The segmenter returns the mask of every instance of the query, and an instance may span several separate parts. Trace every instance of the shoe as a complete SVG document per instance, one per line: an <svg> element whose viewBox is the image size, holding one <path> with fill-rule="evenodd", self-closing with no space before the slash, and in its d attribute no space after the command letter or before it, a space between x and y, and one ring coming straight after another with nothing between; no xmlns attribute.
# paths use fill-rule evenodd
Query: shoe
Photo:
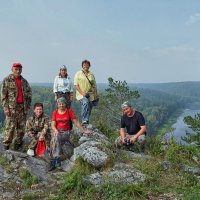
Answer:
<svg viewBox="0 0 200 200"><path fill-rule="evenodd" d="M27 154L30 156L34 156L35 154L34 150L32 149L28 149Z"/></svg>
<svg viewBox="0 0 200 200"><path fill-rule="evenodd" d="M4 150L9 150L9 145L4 145Z"/></svg>
<svg viewBox="0 0 200 200"><path fill-rule="evenodd" d="M82 126L87 127L87 125L90 123L87 121L83 121L82 124Z"/></svg>
<svg viewBox="0 0 200 200"><path fill-rule="evenodd" d="M14 144L14 151L17 151L21 148L21 144Z"/></svg>
<svg viewBox="0 0 200 200"><path fill-rule="evenodd" d="M48 171L52 171L52 170L56 169L56 160L54 159L52 160L51 160L48 167Z"/></svg>
<svg viewBox="0 0 200 200"><path fill-rule="evenodd" d="M14 144L14 151L18 151L21 150L23 143L23 142L20 144Z"/></svg>
<svg viewBox="0 0 200 200"><path fill-rule="evenodd" d="M61 168L61 161L60 157L56 157L55 160L56 160L55 165L55 167L60 168Z"/></svg>

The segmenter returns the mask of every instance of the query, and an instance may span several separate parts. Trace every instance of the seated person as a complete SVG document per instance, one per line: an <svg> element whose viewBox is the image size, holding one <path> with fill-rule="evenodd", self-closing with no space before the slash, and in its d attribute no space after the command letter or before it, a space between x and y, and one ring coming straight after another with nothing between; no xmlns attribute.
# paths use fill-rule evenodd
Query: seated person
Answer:
<svg viewBox="0 0 200 200"><path fill-rule="evenodd" d="M116 139L115 143L116 147L120 148L123 145L130 144L134 144L135 146L139 146L139 151L142 152L144 151L145 139L146 131L145 120L142 114L142 113L139 112L133 109L132 105L127 101L123 103L121 107L123 111L124 115L121 118L120 136ZM126 132L125 130L126 127Z"/></svg>
<svg viewBox="0 0 200 200"><path fill-rule="evenodd" d="M28 147L29 149L27 153L29 153L29 155L35 155L35 151L38 143L38 141L44 141L46 145L47 150L48 149L50 145L51 134L50 133L49 117L43 112L43 104L41 103L35 103L34 106L34 112L33 116L29 117L26 124L26 131L28 136L30 137L31 141Z"/></svg>
<svg viewBox="0 0 200 200"><path fill-rule="evenodd" d="M52 138L51 143L51 155L52 159L49 166L49 171L61 166L61 160L63 160L70 157L73 153L73 146L71 143L70 138L72 126L71 127L71 122L73 122L82 132L86 134L90 134L90 131L85 129L77 119L72 109L67 107L67 102L65 98L61 97L57 99L57 110L54 111L52 115L52 128L54 135Z"/></svg>

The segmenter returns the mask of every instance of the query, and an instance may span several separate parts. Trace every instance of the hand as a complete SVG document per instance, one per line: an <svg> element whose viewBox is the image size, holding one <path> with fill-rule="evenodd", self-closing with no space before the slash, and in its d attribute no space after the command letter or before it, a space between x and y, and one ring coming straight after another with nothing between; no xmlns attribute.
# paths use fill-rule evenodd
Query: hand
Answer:
<svg viewBox="0 0 200 200"><path fill-rule="evenodd" d="M42 135L40 135L38 140L41 141L43 141L44 140L44 136Z"/></svg>
<svg viewBox="0 0 200 200"><path fill-rule="evenodd" d="M130 138L130 142L133 143L137 140L137 137L135 136L133 136Z"/></svg>
<svg viewBox="0 0 200 200"><path fill-rule="evenodd" d="M87 135L90 135L91 133L91 131L89 130L85 130L83 133Z"/></svg>
<svg viewBox="0 0 200 200"><path fill-rule="evenodd" d="M125 144L125 138L123 138L125 137L121 138L122 144Z"/></svg>
<svg viewBox="0 0 200 200"><path fill-rule="evenodd" d="M55 94L54 100L57 101L57 96Z"/></svg>
<svg viewBox="0 0 200 200"><path fill-rule="evenodd" d="M54 135L56 136L60 133L59 132L56 128L54 131Z"/></svg>
<svg viewBox="0 0 200 200"><path fill-rule="evenodd" d="M70 96L70 102L74 101L73 100L73 96Z"/></svg>
<svg viewBox="0 0 200 200"><path fill-rule="evenodd" d="M4 112L7 117L10 117L11 114L9 109L7 110L4 111Z"/></svg>
<svg viewBox="0 0 200 200"><path fill-rule="evenodd" d="M27 108L26 110L26 114L28 114L30 112L30 108Z"/></svg>

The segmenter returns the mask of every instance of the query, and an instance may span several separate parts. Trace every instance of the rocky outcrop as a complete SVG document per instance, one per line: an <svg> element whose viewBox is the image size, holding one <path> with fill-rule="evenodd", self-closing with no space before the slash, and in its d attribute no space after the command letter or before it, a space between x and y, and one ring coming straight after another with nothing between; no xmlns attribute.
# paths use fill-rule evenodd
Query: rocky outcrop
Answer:
<svg viewBox="0 0 200 200"><path fill-rule="evenodd" d="M76 147L74 148L74 152L71 158L62 162L61 167L62 171L56 171L48 172L47 168L48 164L47 155L40 158L32 157L27 155L26 152L22 152L9 150L5 151L2 144L2 135L0 135L0 150L1 158L5 158L9 166L9 171L5 166L0 164L0 199L15 199L17 193L18 197L19 196L29 191L28 189L20 191L17 189L17 185L24 183L20 176L20 171L23 169L27 170L32 176L36 177L39 181L38 185L35 189L41 188L50 188L60 183L59 177L62 177L64 172L69 172L75 165L77 159L80 158L95 168L97 172L83 177L85 181L93 185L97 186L106 182L118 183L122 184L127 183L134 183L136 184L144 181L146 176L139 171L133 168L132 166L125 163L114 163L112 168L110 170L102 171L102 167L107 166L105 165L109 162L112 155L109 155L115 151L115 149L111 149L112 145L107 137L92 125L88 125L87 129L91 130L92 134L90 135L83 135L75 126L73 129L73 134L78 140ZM120 151L135 159L149 159L148 156L127 151ZM16 187L12 191L9 189L10 185L15 185ZM25 137L24 140L24 144L26 145L29 139Z"/></svg>

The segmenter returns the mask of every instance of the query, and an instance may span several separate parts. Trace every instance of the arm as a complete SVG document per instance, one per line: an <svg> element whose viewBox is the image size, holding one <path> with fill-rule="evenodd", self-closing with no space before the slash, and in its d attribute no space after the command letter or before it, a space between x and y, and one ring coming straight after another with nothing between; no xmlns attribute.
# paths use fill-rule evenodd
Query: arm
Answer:
<svg viewBox="0 0 200 200"><path fill-rule="evenodd" d="M75 85L76 89L81 95L85 96L86 94L86 92L84 92L80 89L79 85Z"/></svg>
<svg viewBox="0 0 200 200"><path fill-rule="evenodd" d="M120 132L121 140L124 145L125 141L124 143L125 136L125 128L120 128Z"/></svg>
<svg viewBox="0 0 200 200"><path fill-rule="evenodd" d="M84 133L86 134L90 134L91 132L92 131L86 130L86 129L82 127L81 123L76 119L72 119L73 123Z"/></svg>
<svg viewBox="0 0 200 200"><path fill-rule="evenodd" d="M52 123L52 129L54 133L54 134L56 137L59 133L58 129L56 127L56 122L54 121L52 121L51 125Z"/></svg>
<svg viewBox="0 0 200 200"><path fill-rule="evenodd" d="M1 90L1 101L4 112L6 116L10 116L10 112L8 102L8 97L7 99L8 93L7 87L8 87L6 83L6 82L5 78L2 83Z"/></svg>
<svg viewBox="0 0 200 200"><path fill-rule="evenodd" d="M54 100L57 101L57 91L58 93L57 84L58 86L57 81L58 77L56 76L54 80L53 91L55 94Z"/></svg>
<svg viewBox="0 0 200 200"><path fill-rule="evenodd" d="M49 118L50 117L46 116L44 118L44 125L42 130L41 131L40 133L39 131L39 140L44 140L44 139L46 135L49 131L50 127L49 126Z"/></svg>
<svg viewBox="0 0 200 200"><path fill-rule="evenodd" d="M34 138L34 131L32 121L32 117L31 117L27 120L26 125L26 132L28 136L32 138L33 136Z"/></svg>
<svg viewBox="0 0 200 200"><path fill-rule="evenodd" d="M28 114L30 110L32 97L31 87L30 86L26 79L25 80L22 76L22 82L21 80L22 85L23 95L26 106L26 114Z"/></svg>
<svg viewBox="0 0 200 200"><path fill-rule="evenodd" d="M146 126L144 125L139 127L141 128L140 131L136 132L138 133L136 134L130 138L131 143L134 143L140 135L144 134L146 131Z"/></svg>

